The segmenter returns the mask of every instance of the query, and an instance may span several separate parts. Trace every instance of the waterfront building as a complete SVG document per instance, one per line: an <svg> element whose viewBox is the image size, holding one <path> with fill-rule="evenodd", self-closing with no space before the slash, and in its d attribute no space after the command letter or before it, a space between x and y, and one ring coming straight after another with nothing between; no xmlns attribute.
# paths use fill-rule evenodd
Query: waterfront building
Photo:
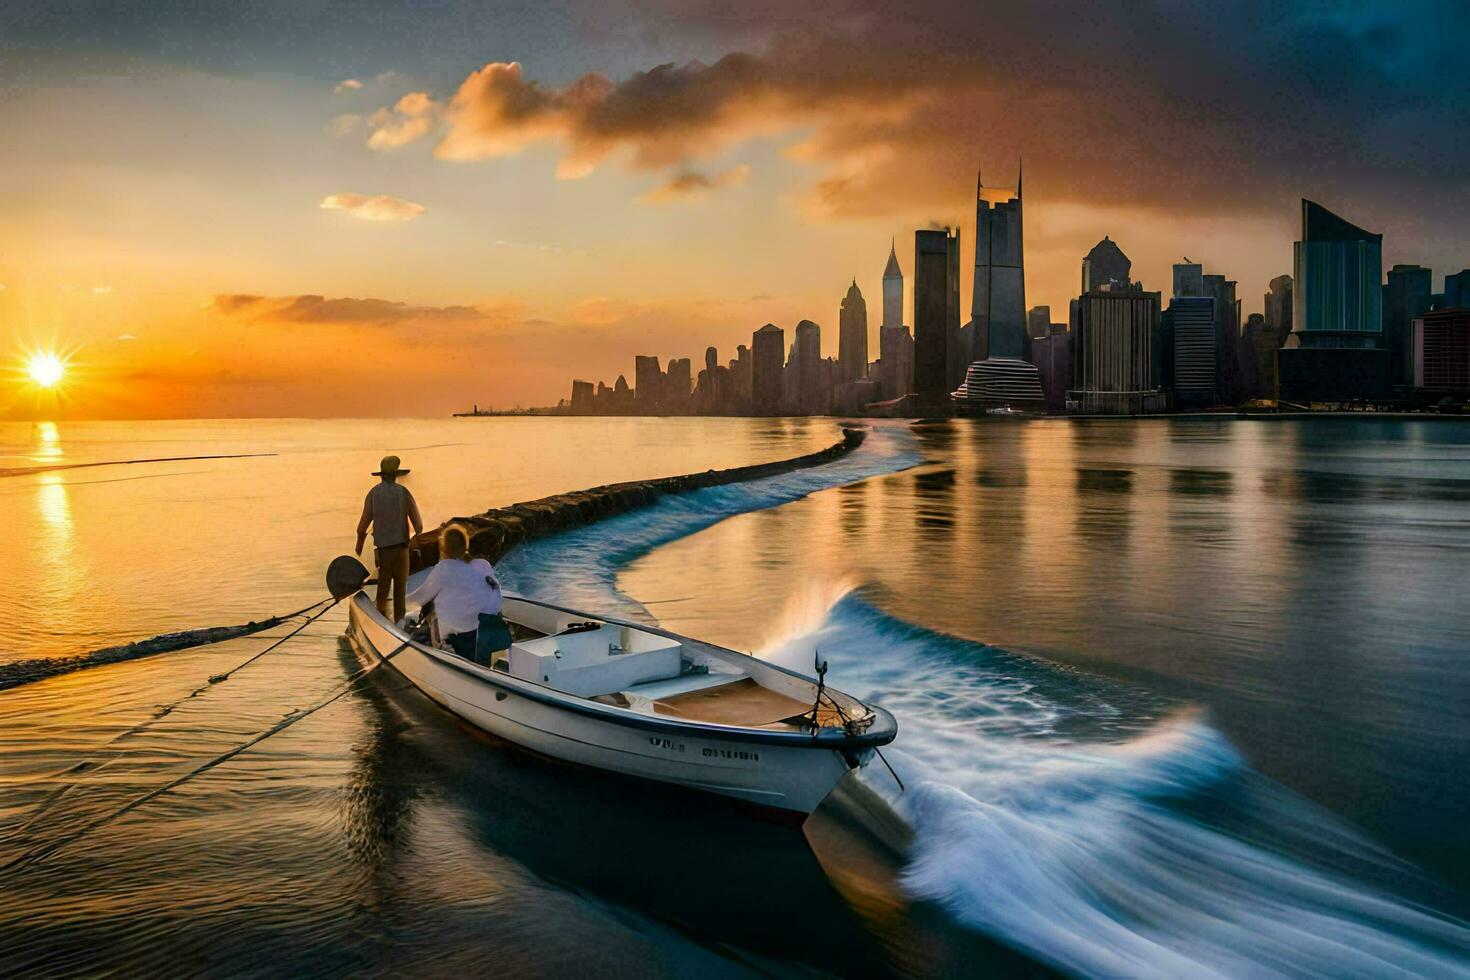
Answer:
<svg viewBox="0 0 1470 980"><path fill-rule="evenodd" d="M1167 408L1167 395L1160 384L1162 351L1159 344L1161 298L1159 292L1145 292L1135 284L1127 289L1103 289L1079 296L1077 329L1073 344L1073 387L1067 394L1068 407L1079 414L1144 414L1160 412Z"/></svg>
<svg viewBox="0 0 1470 980"><path fill-rule="evenodd" d="M1358 227L1315 203L1302 199L1302 239L1295 243L1293 334L1278 356L1280 398L1294 403L1335 402L1383 399L1390 388L1388 351L1379 349L1382 336L1382 236Z"/></svg>
<svg viewBox="0 0 1470 980"><path fill-rule="evenodd" d="M635 383L634 396L639 414L657 414L662 407L664 375L660 366L658 357L649 355L635 355Z"/></svg>
<svg viewBox="0 0 1470 980"><path fill-rule="evenodd" d="M1203 294L1212 297L1215 301L1213 308L1217 398L1224 403L1233 404L1242 397L1243 387L1240 375L1238 352L1240 332L1240 303L1236 296L1237 283L1217 274L1203 274L1202 278Z"/></svg>
<svg viewBox="0 0 1470 980"><path fill-rule="evenodd" d="M1171 383L1176 406L1182 409L1208 407L1218 403L1216 359L1214 298L1206 296L1174 296L1164 316L1163 335L1171 340L1168 353L1172 354L1172 370L1166 380ZM1175 284L1180 281L1176 267Z"/></svg>
<svg viewBox="0 0 1470 980"><path fill-rule="evenodd" d="M662 407L663 414L680 415L689 413L692 407L691 399L693 383L691 358L670 359L664 381L664 403Z"/></svg>
<svg viewBox="0 0 1470 980"><path fill-rule="evenodd" d="M946 230L918 230L915 235L915 271L912 387L926 411L940 410L948 401L948 367L949 327L952 319L957 333L959 239Z"/></svg>
<svg viewBox="0 0 1470 980"><path fill-rule="evenodd" d="M1130 284L1131 261L1115 242L1106 236L1087 254L1082 263L1081 294L1095 292L1110 284L1119 289L1125 288Z"/></svg>
<svg viewBox="0 0 1470 980"><path fill-rule="evenodd" d="M1243 362L1243 397L1258 399L1269 399L1274 397L1274 372L1275 352L1279 346L1275 334L1267 324L1263 314L1251 313L1243 326L1240 341L1240 349Z"/></svg>
<svg viewBox="0 0 1470 980"><path fill-rule="evenodd" d="M569 406L571 411L578 414L591 414L595 404L595 391L593 383L589 381L575 380L572 383L571 397Z"/></svg>
<svg viewBox="0 0 1470 980"><path fill-rule="evenodd" d="M884 326L880 328L880 349L879 368L880 396L884 401L908 395L912 390L914 341L908 327L902 324Z"/></svg>
<svg viewBox="0 0 1470 980"><path fill-rule="evenodd" d="M1387 272L1387 280L1382 289L1382 343L1389 353L1389 378L1392 385L1415 385L1414 357L1414 319L1431 309L1432 273L1430 269L1418 265L1396 264Z"/></svg>
<svg viewBox="0 0 1470 980"><path fill-rule="evenodd" d="M1046 406L1038 368L1028 360L1030 341L1027 330L1024 281L1023 202L1020 174L1014 197L993 204L985 198L983 185L977 177L976 218L976 257L972 299L973 347L963 379L952 394L959 410L972 412L1003 406L1040 411Z"/></svg>
<svg viewBox="0 0 1470 980"><path fill-rule="evenodd" d="M840 306L839 329L839 350L838 359L840 380L846 382L859 380L867 376L868 358L868 325L866 303L854 279Z"/></svg>
<svg viewBox="0 0 1470 980"><path fill-rule="evenodd" d="M895 327L904 325L904 291L903 276L896 255L896 242L891 244L890 255L884 270L882 296L883 301L882 314L882 327Z"/></svg>
<svg viewBox="0 0 1470 980"><path fill-rule="evenodd" d="M1470 397L1470 308L1461 307L1423 313L1412 322L1412 363L1414 367L1413 387L1437 396Z"/></svg>
<svg viewBox="0 0 1470 980"><path fill-rule="evenodd" d="M1031 361L1037 368L1046 404L1048 414L1063 414L1066 410L1066 393L1072 382L1071 355L1071 336L1065 323L1049 323L1045 337L1033 337L1031 348Z"/></svg>
<svg viewBox="0 0 1470 980"><path fill-rule="evenodd" d="M751 347L752 409L756 415L779 415L782 411L782 405L785 343L783 330L773 324L769 323L754 332Z"/></svg>
<svg viewBox="0 0 1470 980"><path fill-rule="evenodd" d="M812 321L803 319L797 324L786 373L788 402L793 413L809 415L826 414L830 409L830 385L821 354L820 326Z"/></svg>

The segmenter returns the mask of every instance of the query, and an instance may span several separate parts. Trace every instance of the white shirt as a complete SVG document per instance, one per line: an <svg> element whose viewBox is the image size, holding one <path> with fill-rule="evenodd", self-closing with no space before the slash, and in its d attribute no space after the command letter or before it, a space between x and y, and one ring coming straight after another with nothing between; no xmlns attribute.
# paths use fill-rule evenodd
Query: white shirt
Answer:
<svg viewBox="0 0 1470 980"><path fill-rule="evenodd" d="M468 562L457 559L446 559L440 561L432 568L422 584L408 594L407 602L420 606L433 600L441 634L445 635L475 631L479 626L479 614L498 614L502 608L502 590L493 567L485 559L474 559Z"/></svg>

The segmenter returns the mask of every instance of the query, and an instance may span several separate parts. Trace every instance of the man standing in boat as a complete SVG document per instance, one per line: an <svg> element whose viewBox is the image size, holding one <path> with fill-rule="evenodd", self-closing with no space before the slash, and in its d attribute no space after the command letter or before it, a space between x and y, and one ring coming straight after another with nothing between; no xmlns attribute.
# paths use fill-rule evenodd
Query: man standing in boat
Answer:
<svg viewBox="0 0 1470 980"><path fill-rule="evenodd" d="M372 474L380 477L380 482L368 492L357 530L356 554L361 556L368 528L372 526L377 570L377 587L375 603L379 612L386 616L388 595L391 586L393 602L393 622L402 622L406 612L406 586L409 568L409 543L411 535L422 532L422 521L415 499L408 489L396 481L411 471L402 468L399 457L390 455L382 458L380 469Z"/></svg>

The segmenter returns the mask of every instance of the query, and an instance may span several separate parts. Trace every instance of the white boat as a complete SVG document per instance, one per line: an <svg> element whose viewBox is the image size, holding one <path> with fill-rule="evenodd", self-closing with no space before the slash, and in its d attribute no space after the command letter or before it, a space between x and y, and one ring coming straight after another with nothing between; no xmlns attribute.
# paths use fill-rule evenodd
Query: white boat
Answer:
<svg viewBox="0 0 1470 980"><path fill-rule="evenodd" d="M844 777L868 766L878 749L897 736L893 715L781 667L750 656L653 627L507 595L503 612L514 641L488 668L438 646L429 635L415 638L380 614L363 591L351 597L349 636L366 656L381 658L442 707L477 727L534 752L573 763L718 794L795 815L809 815Z"/></svg>

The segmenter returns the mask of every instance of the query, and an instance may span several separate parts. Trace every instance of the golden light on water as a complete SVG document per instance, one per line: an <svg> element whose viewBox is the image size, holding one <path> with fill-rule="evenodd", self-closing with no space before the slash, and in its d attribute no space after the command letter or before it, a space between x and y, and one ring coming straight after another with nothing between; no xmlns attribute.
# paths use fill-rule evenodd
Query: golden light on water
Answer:
<svg viewBox="0 0 1470 980"><path fill-rule="evenodd" d="M38 353L31 356L27 365L27 372L32 381L43 388L51 388L57 385L63 378L66 372L66 364L54 354L48 353Z"/></svg>

